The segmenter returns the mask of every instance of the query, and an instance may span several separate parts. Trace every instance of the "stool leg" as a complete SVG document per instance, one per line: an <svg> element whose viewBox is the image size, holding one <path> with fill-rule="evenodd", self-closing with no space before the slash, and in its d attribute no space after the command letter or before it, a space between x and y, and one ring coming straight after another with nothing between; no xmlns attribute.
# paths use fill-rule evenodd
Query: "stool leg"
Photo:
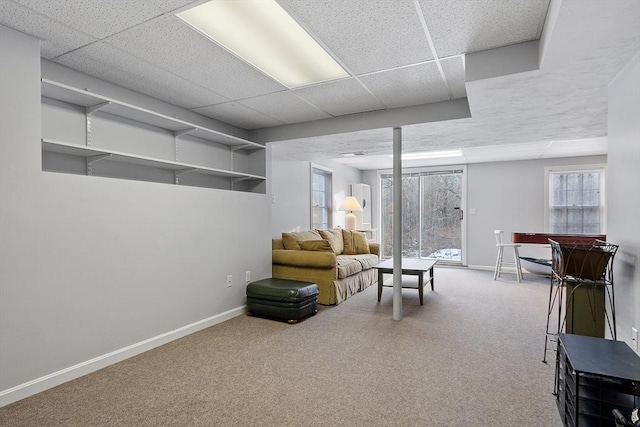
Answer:
<svg viewBox="0 0 640 427"><path fill-rule="evenodd" d="M518 282L521 282L523 277L522 274L521 265L519 256L519 252L517 247L514 247L515 264L516 268L517 278Z"/></svg>
<svg viewBox="0 0 640 427"><path fill-rule="evenodd" d="M498 250L497 257L494 275L494 281L495 279L496 281L499 276L501 268L502 258L503 247L499 245Z"/></svg>

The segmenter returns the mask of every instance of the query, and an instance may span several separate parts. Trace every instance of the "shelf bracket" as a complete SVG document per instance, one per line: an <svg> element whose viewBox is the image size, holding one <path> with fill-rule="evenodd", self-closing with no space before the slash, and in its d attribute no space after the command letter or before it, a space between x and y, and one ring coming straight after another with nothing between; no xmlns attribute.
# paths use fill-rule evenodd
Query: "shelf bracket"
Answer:
<svg viewBox="0 0 640 427"><path fill-rule="evenodd" d="M91 114L107 106L111 105L111 103L112 102L108 101L96 105L85 107L86 114Z"/></svg>
<svg viewBox="0 0 640 427"><path fill-rule="evenodd" d="M175 184L179 184L179 177L182 175L193 172L197 171L197 168L186 168L184 169L177 170L174 172L175 178Z"/></svg>
<svg viewBox="0 0 640 427"><path fill-rule="evenodd" d="M87 157L87 163L90 165L97 162L110 157L113 155L108 153L106 154L104 154Z"/></svg>
<svg viewBox="0 0 640 427"><path fill-rule="evenodd" d="M247 148L253 146L250 144L246 144L242 145L231 147L231 150L232 152Z"/></svg>
<svg viewBox="0 0 640 427"><path fill-rule="evenodd" d="M86 158L86 165L87 175L91 176L92 174L92 168L93 164L102 160L108 158L112 156L112 154L106 153L108 154L103 154L92 156Z"/></svg>
<svg viewBox="0 0 640 427"><path fill-rule="evenodd" d="M244 181L250 179L249 177L239 177L237 178L233 178L232 181L234 183Z"/></svg>
<svg viewBox="0 0 640 427"><path fill-rule="evenodd" d="M183 129L185 130L174 131L174 137L177 138L181 136L197 130L197 128L193 127L194 128Z"/></svg>

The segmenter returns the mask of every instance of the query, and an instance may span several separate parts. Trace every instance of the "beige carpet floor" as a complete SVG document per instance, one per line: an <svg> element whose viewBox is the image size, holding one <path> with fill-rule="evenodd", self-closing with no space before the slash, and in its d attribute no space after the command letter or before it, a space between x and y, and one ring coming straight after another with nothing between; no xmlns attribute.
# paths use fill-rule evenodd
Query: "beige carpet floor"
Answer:
<svg viewBox="0 0 640 427"><path fill-rule="evenodd" d="M519 426L552 427L561 425L553 394L553 364L542 364L549 280L526 275L522 284L508 276L493 282L492 272L438 267L435 272L435 292L426 287L424 307L419 305L417 290L403 290L404 320L392 321L392 289L386 288L379 304L375 285L336 307L321 307L318 314L295 325L243 315L0 409L0 426L410 426Z"/></svg>

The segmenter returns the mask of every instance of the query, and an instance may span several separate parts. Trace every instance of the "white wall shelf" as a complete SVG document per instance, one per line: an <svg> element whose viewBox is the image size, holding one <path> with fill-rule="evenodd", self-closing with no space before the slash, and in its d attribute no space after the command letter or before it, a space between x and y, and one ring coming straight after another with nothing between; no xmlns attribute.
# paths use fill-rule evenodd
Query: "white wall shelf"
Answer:
<svg viewBox="0 0 640 427"><path fill-rule="evenodd" d="M42 78L42 96L87 108L87 112L91 113L98 110L106 113L147 124L172 131L178 136L186 134L217 143L248 150L266 149L264 145L198 125L173 117L120 101L92 92L87 89L80 89Z"/></svg>
<svg viewBox="0 0 640 427"><path fill-rule="evenodd" d="M200 173L210 175L232 178L240 180L250 179L253 180L265 180L265 177L251 174L230 171L177 162L125 153L93 147L86 146L51 140L42 139L42 148L44 152L48 152L86 158L88 163L94 163L98 161L107 159L113 161L126 163L169 170L179 173Z"/></svg>
<svg viewBox="0 0 640 427"><path fill-rule="evenodd" d="M176 184L261 193L266 191L265 146L245 139L99 94L43 78L41 82L41 95L43 99L43 133L42 138L43 170L66 173L93 175L127 179L136 179L154 182L172 182Z"/></svg>

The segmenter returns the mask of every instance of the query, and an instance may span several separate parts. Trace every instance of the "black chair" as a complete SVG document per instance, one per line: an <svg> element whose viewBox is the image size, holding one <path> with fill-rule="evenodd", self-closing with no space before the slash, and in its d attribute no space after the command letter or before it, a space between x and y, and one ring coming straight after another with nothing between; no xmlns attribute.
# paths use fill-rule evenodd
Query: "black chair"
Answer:
<svg viewBox="0 0 640 427"><path fill-rule="evenodd" d="M616 409L612 410L615 421L617 427L640 427L640 419L638 419L639 413L638 414L639 409L637 408L632 411L628 419L620 410ZM635 419L635 421L631 420Z"/></svg>

